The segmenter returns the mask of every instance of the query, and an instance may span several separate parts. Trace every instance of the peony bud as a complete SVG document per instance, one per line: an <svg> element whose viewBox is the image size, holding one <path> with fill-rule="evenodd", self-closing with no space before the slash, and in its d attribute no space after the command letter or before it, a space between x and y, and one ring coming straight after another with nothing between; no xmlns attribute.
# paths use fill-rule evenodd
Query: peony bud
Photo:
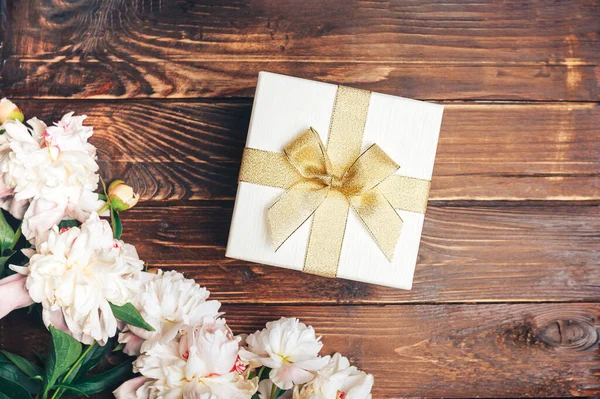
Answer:
<svg viewBox="0 0 600 399"><path fill-rule="evenodd" d="M16 105L6 98L2 98L0 101L0 124L2 124L8 120L17 120L23 123L24 119L24 115Z"/></svg>
<svg viewBox="0 0 600 399"><path fill-rule="evenodd" d="M109 201L113 209L117 211L123 211L129 209L137 204L139 199L139 195L134 192L132 187L126 184L121 180L116 180L111 183L108 188L108 195Z"/></svg>

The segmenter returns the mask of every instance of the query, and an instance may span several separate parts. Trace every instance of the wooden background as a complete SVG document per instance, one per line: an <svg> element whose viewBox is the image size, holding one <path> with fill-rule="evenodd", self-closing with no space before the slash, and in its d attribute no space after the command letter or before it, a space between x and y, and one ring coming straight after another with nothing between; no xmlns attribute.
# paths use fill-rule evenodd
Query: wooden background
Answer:
<svg viewBox="0 0 600 399"><path fill-rule="evenodd" d="M326 352L342 351L361 368L375 375L374 398L483 396L488 397L600 395L600 200L600 2L596 0L443 1L423 0L253 0L249 1L117 0L0 0L2 53L1 94L15 100L28 116L38 115L51 122L70 110L89 115L105 178L125 177L141 194L143 202L125 215L125 240L136 245L141 256L152 266L177 269L211 289L213 297L222 301L234 331L249 333L278 316L297 316L323 334ZM261 69L441 103L446 106L413 291L402 291L342 280L330 280L281 269L224 258L240 160L246 134L257 75ZM0 346L24 354L43 349L48 335L21 311L2 321Z"/></svg>

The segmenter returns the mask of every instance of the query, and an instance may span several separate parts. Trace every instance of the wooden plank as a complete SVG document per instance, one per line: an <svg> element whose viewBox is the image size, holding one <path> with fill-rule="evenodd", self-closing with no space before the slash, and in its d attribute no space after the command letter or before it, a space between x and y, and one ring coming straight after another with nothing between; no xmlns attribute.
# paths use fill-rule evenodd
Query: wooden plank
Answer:
<svg viewBox="0 0 600 399"><path fill-rule="evenodd" d="M408 65L393 63L376 64L290 61L286 62L213 62L163 63L159 60L147 61L138 67L153 73L131 76L127 71L131 64L105 60L97 62L76 58L64 64L53 65L51 60L22 60L17 57L7 59L2 94L14 98L148 98L253 97L258 73L266 71L342 85L394 95L425 100L501 100L568 101L598 101L600 97L600 67L585 65L464 66L446 65ZM107 71L108 63L116 72Z"/></svg>
<svg viewBox="0 0 600 399"><path fill-rule="evenodd" d="M600 136L596 133L600 122L600 105L593 103L569 104L478 104L446 103L430 196L431 200L509 200L597 200L600 196ZM89 115L88 123L96 128L92 141L98 146L102 171L107 179L123 177L134 184L145 200L170 200L231 199L235 197L237 176L252 106L246 101L207 102L201 101L61 101L58 106L55 101L17 101L28 117L35 115L49 122L60 118L62 112L71 110Z"/></svg>
<svg viewBox="0 0 600 399"><path fill-rule="evenodd" d="M258 71L265 70L366 88L392 94L425 99L511 99L592 101L600 99L599 76L599 34L600 7L594 0L550 2L540 0L524 3L478 0L473 2L373 1L351 0L286 2L267 0L227 3L218 1L198 2L167 0L48 2L41 0L10 2L5 12L9 15L4 47L3 94L15 97L219 97L252 95Z"/></svg>
<svg viewBox="0 0 600 399"><path fill-rule="evenodd" d="M314 326L317 332L323 336L324 354L339 352L345 355L360 368L375 375L374 398L422 397L472 397L476 392L478 397L500 397L587 396L600 394L598 356L600 304L581 303L577 304L539 304L447 305L438 306L420 305L375 307L367 306L254 306L224 305L225 316L235 333L250 333L264 326L265 322L282 317L298 317L306 323ZM2 347L30 357L32 348L44 348L48 334L26 317L22 311L2 321Z"/></svg>
<svg viewBox="0 0 600 399"><path fill-rule="evenodd" d="M510 207L446 207L430 206L427 212L412 292L338 279L329 279L274 267L224 258L233 203L217 201L185 206L139 206L123 214L124 240L137 246L139 255L150 267L175 268L208 287L219 300L238 303L372 303L576 301L600 301L600 253L596 250L600 245L600 214L596 206Z"/></svg>

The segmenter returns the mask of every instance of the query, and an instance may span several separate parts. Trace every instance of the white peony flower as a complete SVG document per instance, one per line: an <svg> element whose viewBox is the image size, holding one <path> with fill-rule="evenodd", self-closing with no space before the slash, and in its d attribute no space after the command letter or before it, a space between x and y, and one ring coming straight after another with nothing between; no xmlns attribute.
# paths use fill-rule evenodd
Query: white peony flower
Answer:
<svg viewBox="0 0 600 399"><path fill-rule="evenodd" d="M317 356L323 345L312 327L308 327L294 318L282 318L277 321L267 323L266 328L248 336L246 342L248 348L240 350L240 357L254 367L265 366L271 368L269 378L281 389L290 389L293 385L306 383L312 379L317 371L327 364L329 359Z"/></svg>
<svg viewBox="0 0 600 399"><path fill-rule="evenodd" d="M236 399L250 399L257 389L257 378L249 380L239 371L238 358L239 338L234 337L223 319L206 318L201 327L187 328L175 339L166 344L158 344L134 361L134 371L151 380L136 390L136 398L165 398Z"/></svg>
<svg viewBox="0 0 600 399"><path fill-rule="evenodd" d="M150 332L138 327L128 326L130 333L124 333L119 336L119 342L132 343L131 347L126 349L128 354L137 354L145 352L158 344L165 344L174 339L185 326L201 326L203 321L207 317L215 318L219 316L220 302L215 300L207 301L210 292L201 287L192 279L187 279L180 273L173 271L165 272L159 271L157 275L143 287L141 292L133 302L146 322L150 324L156 331ZM137 339L128 334L133 334L145 340L140 346ZM136 351L136 347L140 347L140 352Z"/></svg>
<svg viewBox="0 0 600 399"><path fill-rule="evenodd" d="M92 134L92 128L81 125L86 116L73 117L71 113L66 115L54 126L49 127L36 118L29 120L30 129L18 121L7 121L2 126L5 132L0 138L0 207L10 212L17 218L23 218L23 234L34 244L38 241L44 241L49 228L64 219L76 219L83 223L91 213L99 210L103 203L94 192L99 185L98 166L95 160L96 148L86 141Z"/></svg>
<svg viewBox="0 0 600 399"><path fill-rule="evenodd" d="M73 337L86 344L96 341L104 345L108 339L116 334L117 322L110 308L109 302L120 306L130 301L139 289L139 275L143 265L134 247L114 238L108 221L100 220L94 212L80 228L76 227L59 231L56 225L50 230L47 241L41 242L25 267L11 265L12 269L27 276L26 288L34 301L43 304L43 318L46 326L54 325L58 328L64 327L60 315Z"/></svg>
<svg viewBox="0 0 600 399"><path fill-rule="evenodd" d="M93 128L88 126L83 126L83 121L88 117L85 115L77 116L73 116L73 111L64 115L60 121L54 124L54 126L47 127L42 135L48 146L55 147L62 151L74 151L87 152L91 157L95 157L96 153L96 148L87 141L93 134Z"/></svg>
<svg viewBox="0 0 600 399"><path fill-rule="evenodd" d="M359 370L355 367L350 365L348 359L336 352L331 358L328 364L320 370L315 378L304 386L296 386L294 390L293 399L371 399L371 391L374 381L373 376Z"/></svg>

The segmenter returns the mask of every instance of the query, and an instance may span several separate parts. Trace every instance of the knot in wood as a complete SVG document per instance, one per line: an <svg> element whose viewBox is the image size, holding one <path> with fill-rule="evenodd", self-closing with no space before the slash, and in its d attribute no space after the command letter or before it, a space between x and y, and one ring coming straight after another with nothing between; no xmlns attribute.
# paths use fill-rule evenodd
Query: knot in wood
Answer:
<svg viewBox="0 0 600 399"><path fill-rule="evenodd" d="M542 327L538 335L540 340L550 346L569 350L580 351L584 351L597 345L599 337L598 332L592 320L585 320L558 320L548 323Z"/></svg>

